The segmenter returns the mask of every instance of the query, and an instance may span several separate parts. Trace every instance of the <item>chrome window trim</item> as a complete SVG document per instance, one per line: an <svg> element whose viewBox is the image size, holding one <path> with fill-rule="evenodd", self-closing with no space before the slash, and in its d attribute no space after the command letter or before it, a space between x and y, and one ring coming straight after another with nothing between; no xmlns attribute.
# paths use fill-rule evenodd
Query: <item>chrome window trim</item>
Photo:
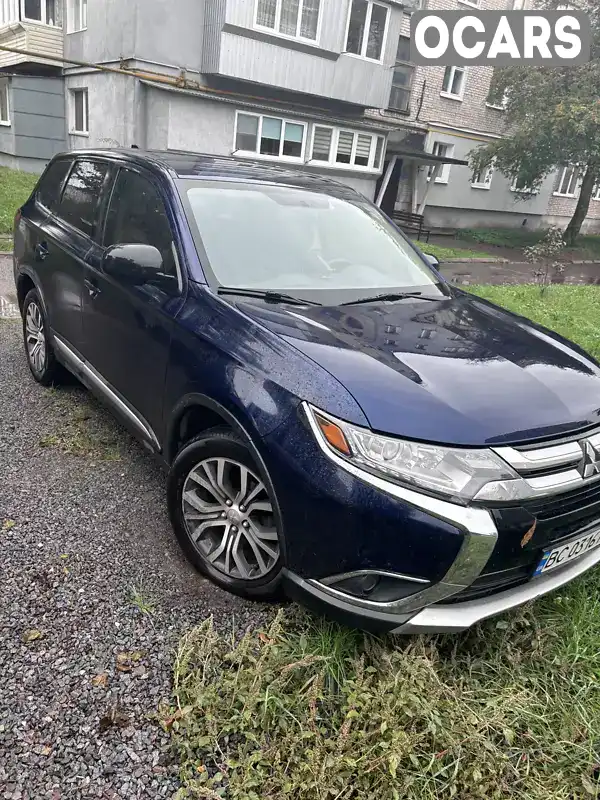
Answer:
<svg viewBox="0 0 600 800"><path fill-rule="evenodd" d="M109 404L116 408L128 419L152 446L155 450L160 451L160 445L157 437L149 424L141 416L119 397L104 378L89 364L74 352L68 344L57 334L53 331L52 335L54 344L62 357L83 380L88 382L102 394Z"/></svg>
<svg viewBox="0 0 600 800"><path fill-rule="evenodd" d="M393 483L361 469L337 455L325 444L313 414L328 415L304 402L302 407L314 437L322 452L339 467L360 480L389 495L455 526L465 533L458 555L440 582L429 586L422 591L401 600L385 603L354 598L314 579L305 582L316 589L339 598L353 605L400 614L421 609L428 605L438 602L459 592L473 583L481 573L494 550L498 537L498 532L491 514L487 509L459 505L432 497Z"/></svg>

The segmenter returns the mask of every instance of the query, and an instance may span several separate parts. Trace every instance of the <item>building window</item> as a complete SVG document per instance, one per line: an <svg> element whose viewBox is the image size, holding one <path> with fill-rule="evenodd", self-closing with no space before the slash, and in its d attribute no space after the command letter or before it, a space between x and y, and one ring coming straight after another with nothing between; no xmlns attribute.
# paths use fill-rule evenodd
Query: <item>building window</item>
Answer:
<svg viewBox="0 0 600 800"><path fill-rule="evenodd" d="M443 80L441 95L449 98L462 100L464 92L466 80L466 69L460 67L450 66L446 68Z"/></svg>
<svg viewBox="0 0 600 800"><path fill-rule="evenodd" d="M333 128L328 126L314 125L310 160L327 166L342 168L372 170L381 170L383 151L385 141L384 137Z"/></svg>
<svg viewBox="0 0 600 800"><path fill-rule="evenodd" d="M513 0L512 9L513 10L524 10L525 0Z"/></svg>
<svg viewBox="0 0 600 800"><path fill-rule="evenodd" d="M400 36L398 46L389 104L389 108L396 111L405 112L410 111L410 103L411 91L413 83L415 68L410 61L410 37L406 36Z"/></svg>
<svg viewBox="0 0 600 800"><path fill-rule="evenodd" d="M252 154L261 157L299 161L303 160L306 135L306 124L275 117L238 112L236 116L235 152Z"/></svg>
<svg viewBox="0 0 600 800"><path fill-rule="evenodd" d="M292 38L316 41L318 37L319 16L321 0L257 0L255 16L255 27L268 29L278 34Z"/></svg>
<svg viewBox="0 0 600 800"><path fill-rule="evenodd" d="M592 195L592 199L598 201L600 201L600 182L596 183L593 189Z"/></svg>
<svg viewBox="0 0 600 800"><path fill-rule="evenodd" d="M458 2L471 7L475 7L475 8L479 7L479 0L458 0Z"/></svg>
<svg viewBox="0 0 600 800"><path fill-rule="evenodd" d="M490 189L494 170L493 164L482 170L474 172L471 179L471 184L472 188L481 189Z"/></svg>
<svg viewBox="0 0 600 800"><path fill-rule="evenodd" d="M430 181L436 171L435 183L440 183L447 184L449 180L450 168L450 164L442 164L441 169L439 164L429 165L427 179ZM442 157L451 158L454 150L454 145L450 145L445 143L437 141L433 143L431 154Z"/></svg>
<svg viewBox="0 0 600 800"><path fill-rule="evenodd" d="M349 17L345 52L378 62L382 60L387 29L388 15L388 7L369 0L352 0Z"/></svg>
<svg viewBox="0 0 600 800"><path fill-rule="evenodd" d="M81 31L87 29L87 0L68 0L67 13L67 29L69 33Z"/></svg>
<svg viewBox="0 0 600 800"><path fill-rule="evenodd" d="M511 191L516 192L522 194L537 194L539 190L534 189L527 185L524 178L518 177L511 186Z"/></svg>
<svg viewBox="0 0 600 800"><path fill-rule="evenodd" d="M560 176L557 189L553 195L568 197L574 197L576 196L580 174L580 170L578 166L574 165L564 167Z"/></svg>
<svg viewBox="0 0 600 800"><path fill-rule="evenodd" d="M71 90L71 123L70 132L74 134L89 134L89 128L88 90L84 88Z"/></svg>
<svg viewBox="0 0 600 800"><path fill-rule="evenodd" d="M61 26L60 11L60 0L21 0L21 18L23 21L34 22L55 26Z"/></svg>
<svg viewBox="0 0 600 800"><path fill-rule="evenodd" d="M7 81L2 81L0 84L0 125L6 126L10 126L9 90L9 86Z"/></svg>

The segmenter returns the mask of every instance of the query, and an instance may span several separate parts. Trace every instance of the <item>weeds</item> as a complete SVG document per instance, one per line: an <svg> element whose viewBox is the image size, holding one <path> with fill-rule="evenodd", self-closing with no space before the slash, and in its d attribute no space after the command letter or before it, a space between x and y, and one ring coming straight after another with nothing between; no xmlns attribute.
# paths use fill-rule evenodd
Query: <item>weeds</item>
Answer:
<svg viewBox="0 0 600 800"><path fill-rule="evenodd" d="M39 441L40 446L47 448L57 447L67 454L82 457L91 457L107 461L121 461L121 456L116 437L99 419L87 397L76 406L70 405L65 407L65 421L59 433L46 434ZM52 403L62 405L64 394L53 389L49 389L46 394Z"/></svg>
<svg viewBox="0 0 600 800"><path fill-rule="evenodd" d="M129 589L129 602L138 609L141 614L152 616L156 613L156 606L154 601L149 594L145 591L143 587L134 585Z"/></svg>
<svg viewBox="0 0 600 800"><path fill-rule="evenodd" d="M536 800L564 800L596 796L596 750L600 735L600 688L596 680L600 663L600 609L598 580L590 576L560 596L547 599L499 622L491 621L462 636L383 640L300 614L290 617L282 612L261 636L251 632L235 645L218 637L209 620L183 638L175 661L175 706L162 715L182 764L180 798L221 797L237 800L292 797L296 800L434 799L443 797Z"/></svg>

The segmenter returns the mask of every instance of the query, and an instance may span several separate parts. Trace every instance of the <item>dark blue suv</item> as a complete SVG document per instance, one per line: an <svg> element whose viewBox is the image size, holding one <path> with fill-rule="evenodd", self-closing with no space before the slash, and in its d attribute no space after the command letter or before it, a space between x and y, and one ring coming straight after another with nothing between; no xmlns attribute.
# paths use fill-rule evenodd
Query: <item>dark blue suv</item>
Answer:
<svg viewBox="0 0 600 800"><path fill-rule="evenodd" d="M117 151L80 151L54 158L15 220L15 269L27 357L34 378L45 385L57 381L65 367L97 394L168 469L168 503L174 531L191 562L218 585L246 597L271 598L281 590L348 623L383 632L457 631L560 586L600 561L600 368L590 356L556 334L449 285L422 254L374 205L350 188L322 178L252 163L190 154Z"/></svg>

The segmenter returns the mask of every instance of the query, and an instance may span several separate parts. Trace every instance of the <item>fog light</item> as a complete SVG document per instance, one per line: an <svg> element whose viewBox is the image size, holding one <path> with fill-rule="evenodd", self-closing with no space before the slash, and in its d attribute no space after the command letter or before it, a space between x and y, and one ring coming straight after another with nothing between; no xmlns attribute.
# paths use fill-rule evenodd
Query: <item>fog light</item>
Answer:
<svg viewBox="0 0 600 800"><path fill-rule="evenodd" d="M331 577L321 582L337 591L359 598L366 599L376 602L392 602L409 596L423 590L430 583L423 579L370 570L366 570Z"/></svg>

